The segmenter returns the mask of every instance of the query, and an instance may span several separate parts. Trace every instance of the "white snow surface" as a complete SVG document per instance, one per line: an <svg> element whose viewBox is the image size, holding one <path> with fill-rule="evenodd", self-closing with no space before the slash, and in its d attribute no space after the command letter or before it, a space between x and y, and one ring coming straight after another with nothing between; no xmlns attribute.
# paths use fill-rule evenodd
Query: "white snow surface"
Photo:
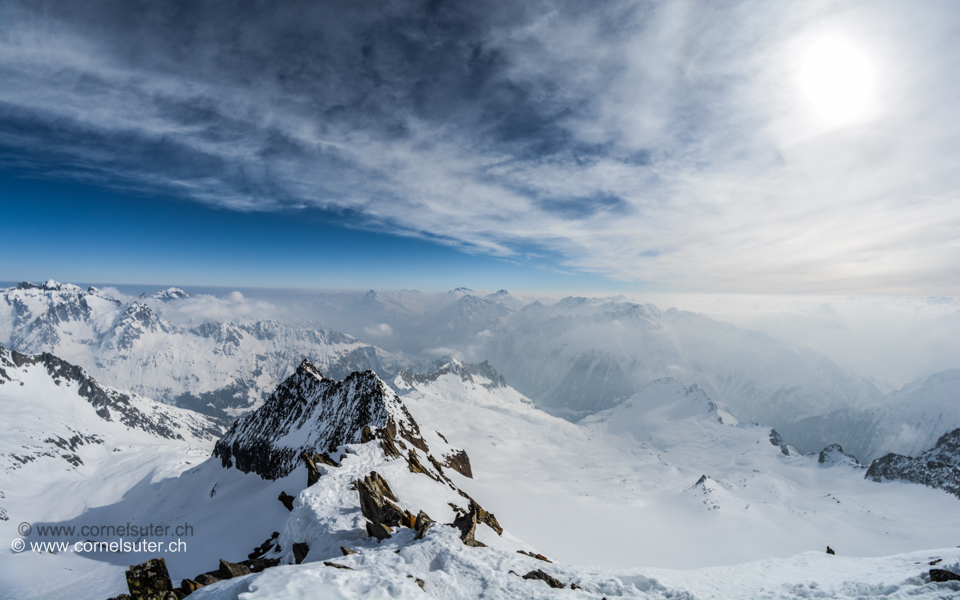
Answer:
<svg viewBox="0 0 960 600"><path fill-rule="evenodd" d="M699 390L668 379L651 383L623 405L576 424L547 415L512 388L486 385L450 370L432 381L400 378L393 383L431 448L442 447L441 436L469 453L475 478L470 480L447 468L444 474L496 516L504 528L502 537L480 524L476 535L488 548L464 547L448 524L454 517L448 501L465 508L466 501L451 488L408 470L405 460L388 460L376 443L343 445L332 455L341 466L324 468L319 483L305 490L306 473L302 465L282 480L267 481L208 460L198 466L183 466L183 454L158 457L146 448L128 455L140 464L89 477L88 487L110 481L115 488L85 510L75 504L50 522L144 521L197 524L186 554L163 554L175 582L216 568L218 558L238 561L277 530L281 552L270 554L292 563L292 543L306 542L311 549L303 565L289 564L200 589L191 598L554 598L947 598L960 596L960 583L929 583L929 563L942 558L937 567L960 572L960 549L955 548L960 516L956 498L941 491L905 483L874 483L863 479L862 470L842 462L826 467L815 456L787 455L770 442L769 429L740 422ZM153 556L128 554L13 554L8 550L0 556L0 596L12 598L104 598L124 591L122 570ZM401 529L382 544L366 536L358 496L349 483L375 470L389 482L404 509L426 512L438 523L416 542L410 529ZM31 512L55 513L63 498L38 493L29 511L25 506L0 525L10 538L20 520L42 521ZM559 589L517 576L538 569L582 590ZM297 496L291 513L276 500L281 490ZM548 564L515 551L540 552L555 562ZM325 567L323 560L349 566L353 571ZM71 498L82 498L91 490L78 488ZM342 557L339 545L360 552ZM823 552L828 544L838 552L834 557Z"/></svg>

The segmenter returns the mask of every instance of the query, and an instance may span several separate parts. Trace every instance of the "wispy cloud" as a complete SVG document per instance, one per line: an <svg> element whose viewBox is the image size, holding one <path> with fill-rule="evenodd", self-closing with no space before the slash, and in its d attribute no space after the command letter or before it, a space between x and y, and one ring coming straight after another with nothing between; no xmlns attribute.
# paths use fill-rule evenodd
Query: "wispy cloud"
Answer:
<svg viewBox="0 0 960 600"><path fill-rule="evenodd" d="M823 2L794 3L608 2L458 2L326 3L150 3L147 7L113 3L29 2L0 9L0 161L44 172L71 173L106 183L171 191L196 200L236 210L289 210L316 206L356 215L355 225L421 236L502 257L549 252L567 266L666 289L696 291L957 293L960 286L960 131L957 34L960 15L951 3ZM818 121L797 90L797 70L804 48L825 31L858 45L877 67L876 110L864 120L837 124Z"/></svg>

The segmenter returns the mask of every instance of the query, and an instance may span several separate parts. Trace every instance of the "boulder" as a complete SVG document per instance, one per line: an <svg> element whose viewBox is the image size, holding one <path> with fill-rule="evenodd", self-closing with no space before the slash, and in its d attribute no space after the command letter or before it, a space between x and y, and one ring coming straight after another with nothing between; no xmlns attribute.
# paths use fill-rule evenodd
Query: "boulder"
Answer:
<svg viewBox="0 0 960 600"><path fill-rule="evenodd" d="M171 592L174 590L164 558L155 558L138 565L131 566L126 572L126 579L130 596L135 600L146 600L161 596L167 592Z"/></svg>
<svg viewBox="0 0 960 600"><path fill-rule="evenodd" d="M198 582L194 580L184 578L181 582L179 590L185 595L188 595L204 586Z"/></svg>
<svg viewBox="0 0 960 600"><path fill-rule="evenodd" d="M538 570L529 572L529 573L523 576L523 579L544 581L552 588L561 589L565 586L560 581L539 569Z"/></svg>
<svg viewBox="0 0 960 600"><path fill-rule="evenodd" d="M215 574L218 572L211 572L207 573L204 573L194 578L196 582L203 586L210 585L217 582L222 580Z"/></svg>
<svg viewBox="0 0 960 600"><path fill-rule="evenodd" d="M475 539L475 533L477 522L477 513L472 510L466 514L458 516L454 521L452 526L460 530L460 539L465 545L475 547L485 547L485 545Z"/></svg>
<svg viewBox="0 0 960 600"><path fill-rule="evenodd" d="M552 561L551 561L543 555L521 550L518 550L517 552L524 555L543 561L547 562L552 564Z"/></svg>
<svg viewBox="0 0 960 600"><path fill-rule="evenodd" d="M427 531L435 522L423 511L419 511L414 524L414 528L416 531L415 540L423 539Z"/></svg>
<svg viewBox="0 0 960 600"><path fill-rule="evenodd" d="M467 454L464 450L458 450L458 451L443 456L444 460L444 465L455 470L465 476L472 479L472 471L469 458Z"/></svg>
<svg viewBox="0 0 960 600"><path fill-rule="evenodd" d="M300 457L303 459L308 471L308 475L307 488L318 482L321 474L314 461L308 453L304 452Z"/></svg>
<svg viewBox="0 0 960 600"><path fill-rule="evenodd" d="M272 559L255 558L239 563L249 568L252 573L258 573L268 568L274 567L280 565L280 558Z"/></svg>
<svg viewBox="0 0 960 600"><path fill-rule="evenodd" d="M355 483L360 499L361 513L371 522L367 527L368 534L381 540L390 537L393 527L400 525L406 513L402 510L388 498L397 499L387 482L377 472L372 472L367 476Z"/></svg>
<svg viewBox="0 0 960 600"><path fill-rule="evenodd" d="M485 524L496 532L497 534L502 536L503 529L499 524L495 516L491 513L486 511L470 497L470 500L469 510L477 513L477 521Z"/></svg>
<svg viewBox="0 0 960 600"><path fill-rule="evenodd" d="M950 571L943 569L931 569L929 572L931 582L939 582L960 581L960 576Z"/></svg>
<svg viewBox="0 0 960 600"><path fill-rule="evenodd" d="M346 556L352 554L359 554L358 552L349 548L341 546L340 548L343 555Z"/></svg>
<svg viewBox="0 0 960 600"><path fill-rule="evenodd" d="M302 542L300 543L293 543L293 551L296 564L301 564L308 554L309 552L309 548L307 544Z"/></svg>
<svg viewBox="0 0 960 600"><path fill-rule="evenodd" d="M220 559L219 564L218 576L222 579L230 579L250 574L251 573L251 569L243 564L233 563Z"/></svg>
<svg viewBox="0 0 960 600"><path fill-rule="evenodd" d="M282 491L278 498L279 501L286 507L288 511L293 511L293 503L296 497L286 494L286 491Z"/></svg>
<svg viewBox="0 0 960 600"><path fill-rule="evenodd" d="M390 538L393 532L392 528L382 523L377 523L377 524L368 522L366 525L367 532L370 537L374 537L381 541Z"/></svg>

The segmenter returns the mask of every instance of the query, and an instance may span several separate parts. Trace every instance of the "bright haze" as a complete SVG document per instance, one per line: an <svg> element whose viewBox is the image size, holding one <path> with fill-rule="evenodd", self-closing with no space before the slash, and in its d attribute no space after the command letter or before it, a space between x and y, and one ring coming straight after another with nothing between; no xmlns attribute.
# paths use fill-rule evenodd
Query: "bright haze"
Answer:
<svg viewBox="0 0 960 600"><path fill-rule="evenodd" d="M171 2L7 0L0 5L0 254L0 279L289 288L445 290L456 286L554 294L613 294L697 311L817 347L835 359L898 383L957 364L960 324L955 296L960 288L960 12L955 2L560 2Z"/></svg>

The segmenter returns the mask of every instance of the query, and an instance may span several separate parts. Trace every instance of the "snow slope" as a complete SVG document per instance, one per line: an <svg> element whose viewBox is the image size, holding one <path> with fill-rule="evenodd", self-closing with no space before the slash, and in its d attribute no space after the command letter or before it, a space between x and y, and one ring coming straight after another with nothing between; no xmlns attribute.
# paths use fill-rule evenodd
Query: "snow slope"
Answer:
<svg viewBox="0 0 960 600"><path fill-rule="evenodd" d="M488 367L443 360L432 373L398 375L393 384L429 450L408 443L398 457L386 454L383 436L325 448L338 466L320 465L320 480L308 489L303 465L272 481L211 459L187 469L169 464L164 476L144 478L109 503L54 523L131 522L196 523L187 553L163 553L175 582L215 568L217 558L238 561L277 531L277 546L267 556L281 558L283 566L200 589L193 598L383 598L387 597L776 598L955 597L960 591L957 583L931 583L926 575L935 559L940 567L960 571L960 551L953 547L960 520L955 496L912 483L865 481L862 468L840 458L823 461L783 448L770 429L742 422L698 388L665 378L651 383L620 406L576 424L542 413ZM10 598L106 597L121 592L123 568L152 556L135 554L45 555L30 553L0 555L1 572L0 589ZM375 471L388 481L399 508L414 513L424 510L437 523L418 541L412 529L401 527L381 543L368 536L354 481ZM479 524L475 535L486 547L464 546L456 529L446 526L468 503L459 488L496 516L504 533ZM452 443L469 453L473 478L433 463L428 455L446 452ZM332 407L326 411L302 411L303 421L330 430L357 416ZM546 583L518 577L538 569L581 590L552 589ZM295 403L283 408L266 404L244 420L283 423L291 420L263 418L266 410L295 410ZM345 407L358 407L355 397L323 396ZM296 566L294 543L309 546L304 563ZM282 490L296 497L290 512L276 499ZM521 554L517 550L546 554L552 564ZM250 444L270 444L268 438L249 437ZM351 567L352 571L323 565L325 561ZM342 557L340 545L359 552ZM417 456L420 472L411 469L411 456ZM837 551L836 557L823 553L828 544Z"/></svg>

